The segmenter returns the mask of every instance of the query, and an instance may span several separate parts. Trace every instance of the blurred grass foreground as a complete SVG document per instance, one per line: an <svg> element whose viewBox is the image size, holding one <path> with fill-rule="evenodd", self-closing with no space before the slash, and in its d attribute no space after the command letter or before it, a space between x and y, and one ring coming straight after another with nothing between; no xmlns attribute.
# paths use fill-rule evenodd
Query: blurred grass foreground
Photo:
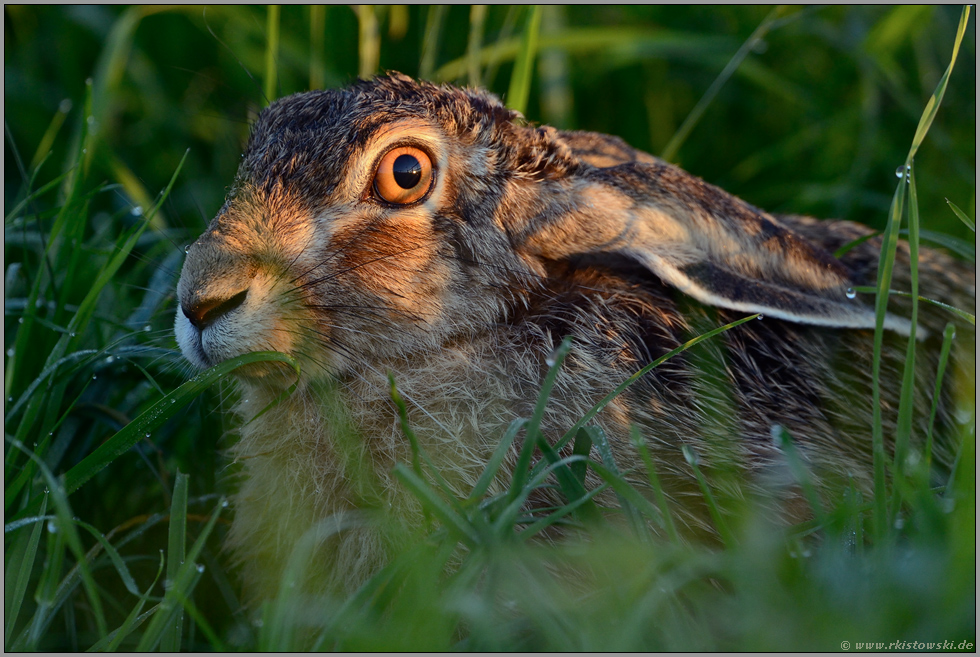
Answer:
<svg viewBox="0 0 980 657"><path fill-rule="evenodd" d="M174 288L185 250L219 209L254 116L275 97L393 70L436 81L485 86L534 122L614 134L770 211L849 219L883 230L903 219L888 210L921 118L935 111L914 160L920 240L975 262L976 30L971 11L955 7L459 6L203 7L5 6L5 260L5 649L14 651L123 650L819 650L862 649L859 643L925 642L973 650L976 644L975 391L957 400L962 444L949 482L935 489L922 477L891 482L870 501L853 494L805 526L779 529L762 525L749 508L733 521L725 546L692 544L627 522L598 525L579 540L545 546L510 535L481 539L460 555L455 525L470 519L434 513L430 530L409 538L390 566L350 598L305 599L285 593L257 610L242 607L234 570L220 546L232 510L224 501L233 481L221 451L235 435L224 412L237 391L217 370L193 379L173 340ZM414 493L438 501L438 490L407 472ZM884 528L872 518L878 503L888 500L890 523ZM623 504L623 514L644 511L639 501Z"/></svg>

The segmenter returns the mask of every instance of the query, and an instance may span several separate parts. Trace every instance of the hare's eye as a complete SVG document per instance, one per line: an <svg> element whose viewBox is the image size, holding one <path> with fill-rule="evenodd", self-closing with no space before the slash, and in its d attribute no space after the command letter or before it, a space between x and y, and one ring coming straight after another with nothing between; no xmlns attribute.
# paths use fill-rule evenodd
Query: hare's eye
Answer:
<svg viewBox="0 0 980 657"><path fill-rule="evenodd" d="M374 177L374 188L376 195L385 201L396 204L407 204L418 200L429 191L432 181L432 164L428 155L419 149L405 146L393 149L382 158Z"/></svg>

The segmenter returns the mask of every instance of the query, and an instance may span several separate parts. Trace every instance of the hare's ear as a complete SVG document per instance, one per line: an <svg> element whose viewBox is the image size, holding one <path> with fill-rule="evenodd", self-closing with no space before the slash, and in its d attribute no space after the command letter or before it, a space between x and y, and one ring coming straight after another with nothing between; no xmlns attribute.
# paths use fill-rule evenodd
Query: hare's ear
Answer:
<svg viewBox="0 0 980 657"><path fill-rule="evenodd" d="M561 208L538 214L517 232L524 234L523 249L528 255L551 259L562 259L582 254L617 253L639 262L670 285L705 304L806 324L847 328L874 328L874 310L855 299L845 267L827 251L784 227L771 216L667 163L632 162L601 169L584 167L566 180ZM888 314L884 327L908 335L910 322Z"/></svg>

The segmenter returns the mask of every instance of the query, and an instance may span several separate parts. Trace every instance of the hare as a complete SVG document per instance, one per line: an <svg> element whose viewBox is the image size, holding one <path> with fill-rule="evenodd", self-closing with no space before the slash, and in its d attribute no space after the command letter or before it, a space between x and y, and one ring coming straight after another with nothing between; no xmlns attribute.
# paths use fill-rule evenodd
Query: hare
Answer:
<svg viewBox="0 0 980 657"><path fill-rule="evenodd" d="M388 374L392 373L421 447L460 497L471 489L512 420L530 415L556 346L569 335L573 346L559 373L541 426L545 437L554 441L622 381L700 332L752 314L761 315L664 362L607 405L592 421L604 430L619 468L641 488L647 477L629 437L632 425L641 428L666 491L693 530L706 525L697 484L679 448L691 444L707 467L729 458L758 486L787 486L772 427L785 427L820 486L849 481L868 489L872 481L871 394L873 307L849 289L875 282L880 239L867 239L837 257L832 253L872 232L854 223L768 214L664 161L633 149L616 137L527 126L488 92L433 85L392 73L342 89L295 94L271 104L257 119L226 202L204 234L189 248L178 286L177 339L185 358L202 368L257 349L282 351L298 360L302 373L295 392L243 427L231 452L242 468L229 539L253 599L274 595L293 548L318 527L321 572L308 574L324 588L351 588L384 563L389 538L369 520L375 510L388 508L410 525L422 514L391 474L394 464L412 459L391 395ZM920 295L973 309L976 283L973 269L935 250L921 249ZM908 298L894 298L887 319L882 374L886 435L893 426L910 323ZM948 314L921 305L919 315L915 436L924 436L939 345ZM245 421L259 415L296 377L279 363L260 363L238 369L241 398L234 411ZM900 244L893 288L908 289L909 250ZM947 466L953 457L949 441L938 442L934 459ZM946 394L939 420L949 426L953 402ZM974 369L968 362L959 376L972 380ZM973 337L961 334L959 342L972 349ZM513 469L519 444L504 465Z"/></svg>

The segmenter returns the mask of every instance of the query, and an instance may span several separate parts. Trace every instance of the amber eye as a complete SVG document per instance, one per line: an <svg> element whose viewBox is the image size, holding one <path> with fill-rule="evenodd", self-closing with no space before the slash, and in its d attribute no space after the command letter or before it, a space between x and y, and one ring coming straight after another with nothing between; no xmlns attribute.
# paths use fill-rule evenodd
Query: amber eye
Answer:
<svg viewBox="0 0 980 657"><path fill-rule="evenodd" d="M393 149L382 158L375 175L374 182L375 193L382 199L388 202L398 204L407 204L418 200L429 191L432 181L432 164L430 158L420 149L406 146Z"/></svg>

